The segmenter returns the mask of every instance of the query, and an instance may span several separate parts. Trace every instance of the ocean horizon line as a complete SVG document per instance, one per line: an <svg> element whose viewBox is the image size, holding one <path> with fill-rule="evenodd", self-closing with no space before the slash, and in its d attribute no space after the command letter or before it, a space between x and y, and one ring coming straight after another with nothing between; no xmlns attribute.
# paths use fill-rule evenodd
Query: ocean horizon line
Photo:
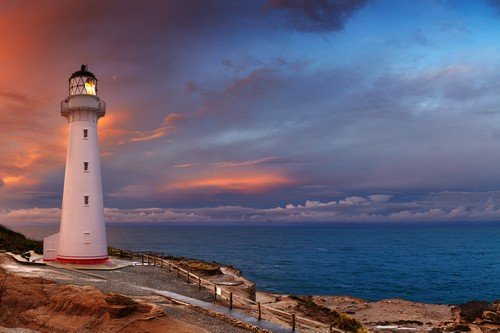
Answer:
<svg viewBox="0 0 500 333"><path fill-rule="evenodd" d="M138 227L147 226L152 227L156 226L161 227L249 227L331 227L337 226L340 227L344 226L349 227L361 227L374 226L385 227L424 226L428 227L433 226L439 227L478 226L496 226L500 227L500 221L383 221L370 221L364 222L360 221L352 222L290 222L276 221L256 222L234 221L214 221L206 222L194 221L192 222L188 221L180 222L176 221L172 222L167 221L157 222L106 222L106 226L117 226ZM2 223L0 220L0 223L8 227L34 227L39 226L43 227L58 226L60 222L28 222Z"/></svg>

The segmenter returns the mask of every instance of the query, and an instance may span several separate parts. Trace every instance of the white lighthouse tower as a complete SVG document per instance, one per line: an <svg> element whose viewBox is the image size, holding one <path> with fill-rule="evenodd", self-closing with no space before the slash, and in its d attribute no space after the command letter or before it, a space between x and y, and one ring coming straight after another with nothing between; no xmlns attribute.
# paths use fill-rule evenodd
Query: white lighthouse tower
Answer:
<svg viewBox="0 0 500 333"><path fill-rule="evenodd" d="M61 115L67 119L69 124L69 138L65 174L61 216L60 232L44 239L44 261L56 260L63 263L86 264L98 264L108 260L101 177L100 161L97 131L97 121L105 115L105 104L97 95L97 79L88 69L86 65L82 65L80 70L73 73L69 79L69 96L61 102Z"/></svg>

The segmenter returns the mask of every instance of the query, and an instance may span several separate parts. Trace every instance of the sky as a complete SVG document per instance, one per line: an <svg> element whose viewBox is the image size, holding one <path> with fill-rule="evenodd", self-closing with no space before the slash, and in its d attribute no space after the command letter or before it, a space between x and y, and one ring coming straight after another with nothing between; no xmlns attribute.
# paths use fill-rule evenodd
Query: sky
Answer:
<svg viewBox="0 0 500 333"><path fill-rule="evenodd" d="M456 221L500 221L500 0L423 0L419 1L361 0L95 1L20 1L0 0L0 224L51 223L59 222L68 134L67 120L60 116L60 102L68 96L68 77L84 63L98 77L98 94L107 104L107 115L98 122L106 222L164 223L383 222Z"/></svg>

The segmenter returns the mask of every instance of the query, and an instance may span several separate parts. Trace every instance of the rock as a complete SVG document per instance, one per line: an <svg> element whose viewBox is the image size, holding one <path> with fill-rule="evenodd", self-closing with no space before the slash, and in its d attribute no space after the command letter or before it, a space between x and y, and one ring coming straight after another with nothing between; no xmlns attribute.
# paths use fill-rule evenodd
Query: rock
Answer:
<svg viewBox="0 0 500 333"><path fill-rule="evenodd" d="M130 315L136 312L147 313L152 308L134 301L130 298L119 294L111 293L104 299L108 305L108 311L111 318L122 318Z"/></svg>
<svg viewBox="0 0 500 333"><path fill-rule="evenodd" d="M466 325L461 324L457 324L452 326L451 326L446 329L446 331L451 332L468 332L472 330Z"/></svg>
<svg viewBox="0 0 500 333"><path fill-rule="evenodd" d="M0 333L34 333L38 332L49 333L84 332L117 333L128 333L143 332L147 333L176 332L186 333L191 332L209 333L205 329L190 323L172 318L159 305L143 302L118 294L105 294L93 287L87 286L61 285L36 277L22 277L15 274L7 274L0 266L0 282L7 276L1 295L0 310Z"/></svg>
<svg viewBox="0 0 500 333"><path fill-rule="evenodd" d="M11 328L1 327L0 325L0 333L40 333L39 331L31 330L32 329L18 328Z"/></svg>
<svg viewBox="0 0 500 333"><path fill-rule="evenodd" d="M471 323L477 319L481 319L484 311L496 311L495 306L491 303L483 301L471 301L466 303L458 305L458 307L460 310L460 319L468 323Z"/></svg>
<svg viewBox="0 0 500 333"><path fill-rule="evenodd" d="M492 311L486 310L487 311L483 311L482 318L487 321L491 323L500 325L500 313Z"/></svg>

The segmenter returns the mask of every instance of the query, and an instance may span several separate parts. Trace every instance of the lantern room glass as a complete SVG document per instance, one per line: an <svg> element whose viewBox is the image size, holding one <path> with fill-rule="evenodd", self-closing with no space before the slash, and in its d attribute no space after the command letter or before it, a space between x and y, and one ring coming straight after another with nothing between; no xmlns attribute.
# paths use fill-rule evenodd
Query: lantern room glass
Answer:
<svg viewBox="0 0 500 333"><path fill-rule="evenodd" d="M70 79L69 86L69 95L77 95L81 94L86 95L96 95L97 91L97 81L94 77L88 76L77 76Z"/></svg>

